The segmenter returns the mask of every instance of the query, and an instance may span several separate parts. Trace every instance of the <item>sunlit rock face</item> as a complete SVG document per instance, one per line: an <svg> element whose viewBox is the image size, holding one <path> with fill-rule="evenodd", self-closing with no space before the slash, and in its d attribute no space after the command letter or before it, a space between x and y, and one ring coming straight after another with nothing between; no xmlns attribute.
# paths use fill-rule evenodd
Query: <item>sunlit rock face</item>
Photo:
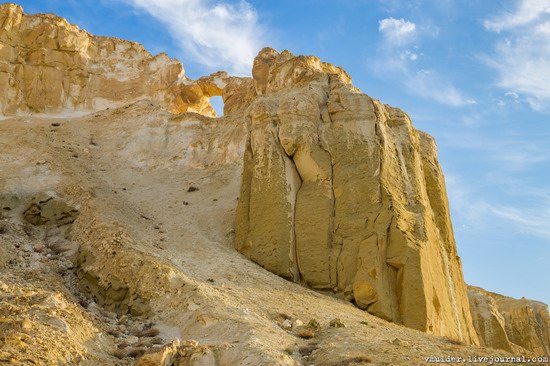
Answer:
<svg viewBox="0 0 550 366"><path fill-rule="evenodd" d="M251 103L246 116L249 131L237 220L235 248L270 271L313 288L334 291L379 317L420 330L476 344L478 339L473 327L460 261L457 255L450 219L444 180L437 158L436 145L430 136L415 129L405 112L385 105L352 87L350 77L341 69L322 62L316 57L296 57L287 51L279 53L271 49L263 49L254 62L253 82L258 95Z"/></svg>
<svg viewBox="0 0 550 366"><path fill-rule="evenodd" d="M139 169L216 169L223 166L242 178L235 223L235 248L253 261L275 274L315 289L333 292L376 316L415 329L469 343L515 351L518 346L540 354L549 353L549 321L547 306L539 302L506 298L477 289L466 290L452 229L443 174L438 162L435 141L428 135L415 129L406 113L361 93L344 70L315 58L264 48L255 59L251 78L233 77L222 71L194 80L186 78L182 64L164 54L152 56L139 44L110 37L93 36L59 17L50 14L26 15L18 5L0 4L0 118L16 115L70 116L111 109L97 115L108 119L110 135L121 118L132 118L127 143L113 142L117 147L110 156ZM105 298L101 305L121 314L127 311L145 314L153 311L148 302L157 296L139 298L120 296L117 291L133 294L129 289L141 286L129 271L115 292L98 291ZM105 261L87 262L93 255L81 248L79 280L91 288L112 278ZM27 221L41 224L52 217L47 208L28 210ZM224 118L217 118L209 100L213 96L223 96ZM25 180L25 184L45 184L50 181ZM54 207L53 212L66 211L66 206ZM112 251L103 252L107 259Z"/></svg>
<svg viewBox="0 0 550 366"><path fill-rule="evenodd" d="M468 293L474 325L480 341L480 345L509 351L513 351L512 345L506 333L505 320L499 310L494 298L490 296L487 292L480 288L468 286Z"/></svg>
<svg viewBox="0 0 550 366"><path fill-rule="evenodd" d="M0 10L0 115L50 114L57 115L81 114L118 106L142 99L149 99L164 106L173 113L193 112L209 116L216 116L210 104L210 96L221 95L220 76L227 76L224 72L194 82L185 76L182 64L163 53L152 57L141 44L112 37L94 36L61 18L51 14L27 15L20 6L12 4L2 4Z"/></svg>
<svg viewBox="0 0 550 366"><path fill-rule="evenodd" d="M468 290L474 323L482 345L499 349L514 350L519 346L538 355L550 355L550 317L547 305L541 302L525 299L516 299L494 293L472 286L468 286Z"/></svg>

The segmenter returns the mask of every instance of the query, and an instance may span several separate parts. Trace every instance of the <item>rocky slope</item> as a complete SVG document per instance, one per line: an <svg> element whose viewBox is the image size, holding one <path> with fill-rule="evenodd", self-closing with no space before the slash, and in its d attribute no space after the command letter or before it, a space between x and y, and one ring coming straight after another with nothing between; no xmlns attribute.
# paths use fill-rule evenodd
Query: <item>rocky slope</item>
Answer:
<svg viewBox="0 0 550 366"><path fill-rule="evenodd" d="M18 5L0 5L0 105L3 116L0 126L0 364L155 365L424 365L426 356L511 356L508 352L476 347L479 333L482 344L498 348L478 326L480 307L499 308L508 340L532 351L511 344L516 354L543 354L549 340L542 335L544 306L529 302L529 309L496 299L489 305L468 301L447 207L445 187L432 138L414 128L406 114L357 91L345 71L317 59L264 48L255 60L252 79L232 77L220 72L194 81L185 78L181 64L162 55L153 58L140 45L112 38L95 37L53 15L26 15ZM223 95L225 116L216 119L208 101L211 95ZM530 344L516 338L531 331Z"/></svg>
<svg viewBox="0 0 550 366"><path fill-rule="evenodd" d="M425 365L424 357L446 355L508 356L506 352L474 347L447 338L430 335L382 320L345 301L310 290L266 271L232 249L234 221L241 180L244 125L230 118L212 119L193 114L173 116L148 102L139 103L78 118L54 119L19 117L0 122L0 205L2 209L0 241L0 364L31 365L36 364L131 365L147 352L146 360L179 359L181 365L286 365ZM32 207L35 214L26 217L36 224L54 216L61 220L35 226L22 214ZM43 194L56 198L58 203L52 207ZM65 219L70 212L75 215L75 221Z"/></svg>

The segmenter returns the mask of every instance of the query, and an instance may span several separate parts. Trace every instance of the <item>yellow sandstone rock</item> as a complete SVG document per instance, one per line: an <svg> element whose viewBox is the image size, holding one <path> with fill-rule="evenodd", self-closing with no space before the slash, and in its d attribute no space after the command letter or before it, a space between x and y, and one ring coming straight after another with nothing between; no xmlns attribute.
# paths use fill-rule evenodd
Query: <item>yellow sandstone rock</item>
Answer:
<svg viewBox="0 0 550 366"><path fill-rule="evenodd" d="M186 78L182 64L164 54L152 56L139 44L114 38L93 36L57 16L45 14L26 15L18 5L0 4L0 118L15 115L73 116L114 107L129 106L96 115L118 132L132 119L132 137L127 144L116 140L104 158L142 169L215 169L223 165L236 178L243 171L236 217L234 246L241 253L273 273L315 289L332 291L376 316L415 329L469 343L515 351L520 347L539 354L549 354L550 322L546 305L534 301L511 299L471 287L468 294L453 235L443 174L438 161L436 144L429 135L415 129L406 113L359 92L345 71L311 56L297 56L265 47L255 59L251 78L233 77L221 71L194 81ZM253 307L259 301L257 284L244 286L244 293L217 295L165 261L139 249L123 224L108 224L88 213L78 213L52 199L36 198L24 211L26 221L35 225L75 223L71 239L81 244L75 254L75 274L83 293L93 299L96 305L119 316L149 317L163 313L179 314L188 293L202 301L186 303L189 311L204 311L187 318L209 328L221 314L229 314L239 321L218 326L229 333L246 335L246 350L265 360L278 360L279 364L294 364L287 354L267 354L241 317L232 313L246 293ZM189 344L183 347L176 342L143 357L140 364L162 364L179 354L181 364L215 364L214 351L225 354L227 365L243 359L241 348L223 350ZM294 342L286 332L274 334L270 322L261 342ZM81 328L62 318L52 318L51 325L62 333ZM223 96L225 118L215 119L210 97ZM331 338L331 345L314 353L318 359L330 357L336 345ZM239 299L222 310L213 306L232 295ZM85 139L92 147L103 133L100 128ZM353 327L349 309L328 316L345 316L346 326ZM33 331L37 323L17 323L17 330ZM82 162L94 154L91 147L81 152ZM150 113L157 119L144 121L136 117ZM287 330L294 328L287 317L281 324ZM14 333L12 341L17 344L25 333ZM293 299L285 291L275 299ZM37 253L45 251L45 245L33 247ZM158 110L157 103L173 114ZM89 126L86 117L77 122ZM192 235L201 236L203 226ZM322 331L309 335L322 338Z"/></svg>
<svg viewBox="0 0 550 366"><path fill-rule="evenodd" d="M474 325L480 341L480 345L509 351L513 351L512 345L506 333L505 326L505 321L502 315L499 311L496 302L487 292L480 288L469 286L468 293Z"/></svg>
<svg viewBox="0 0 550 366"><path fill-rule="evenodd" d="M209 101L211 96L220 95L225 84L240 83L240 78L227 78L226 73L218 73L195 82L186 77L181 63L163 53L152 57L141 44L112 37L94 36L61 18L51 14L27 15L19 5L3 4L0 8L0 115L41 114L62 114L85 113L123 105L142 99L150 99L164 106L173 113L193 112L209 116L216 115Z"/></svg>
<svg viewBox="0 0 550 366"><path fill-rule="evenodd" d="M358 92L345 72L314 57L294 56L287 51L280 54L271 49L263 49L255 60L253 73L255 89L258 94L248 110L247 120L250 133L244 159L244 170L237 219L235 248L270 271L297 282L302 282L314 288L333 290L374 315L416 329L476 344L478 340L472 324L460 261L456 252L443 177L437 158L435 143L431 137L415 129L405 113Z"/></svg>
<svg viewBox="0 0 550 366"><path fill-rule="evenodd" d="M474 323L482 344L490 347L511 350L517 345L537 355L550 355L550 317L547 305L541 302L525 299L516 299L487 291L469 285L468 290Z"/></svg>

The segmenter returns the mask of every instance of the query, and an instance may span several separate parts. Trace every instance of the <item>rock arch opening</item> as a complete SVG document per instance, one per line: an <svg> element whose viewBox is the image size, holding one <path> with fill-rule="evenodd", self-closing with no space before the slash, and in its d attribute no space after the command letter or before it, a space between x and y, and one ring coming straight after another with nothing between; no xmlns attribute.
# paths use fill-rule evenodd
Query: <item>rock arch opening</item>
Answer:
<svg viewBox="0 0 550 366"><path fill-rule="evenodd" d="M211 97L210 98L210 103L215 112L217 117L223 117L224 115L224 102L222 96L213 96Z"/></svg>

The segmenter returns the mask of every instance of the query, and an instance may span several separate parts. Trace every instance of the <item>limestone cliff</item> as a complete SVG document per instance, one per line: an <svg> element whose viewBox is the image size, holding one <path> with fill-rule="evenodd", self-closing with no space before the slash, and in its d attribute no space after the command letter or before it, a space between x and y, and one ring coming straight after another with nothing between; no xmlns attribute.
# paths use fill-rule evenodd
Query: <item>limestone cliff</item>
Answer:
<svg viewBox="0 0 550 366"><path fill-rule="evenodd" d="M508 350L512 350L515 344L538 355L550 355L550 317L547 305L541 302L525 299L516 299L489 292L477 287L469 286L468 290L474 323L482 345Z"/></svg>
<svg viewBox="0 0 550 366"><path fill-rule="evenodd" d="M185 76L182 64L163 53L152 57L141 44L110 37L94 36L61 18L51 14L27 15L19 5L3 4L0 8L0 115L12 115L46 113L51 114L85 113L122 105L141 99L150 99L163 105L172 112L194 112L209 116L216 116L209 102L211 95L221 95L220 86L241 78L231 78L220 83L225 73L216 74L211 78L203 78L195 82Z"/></svg>
<svg viewBox="0 0 550 366"><path fill-rule="evenodd" d="M437 160L435 143L431 137L415 129L405 113L358 92L345 72L314 57L295 57L287 51L280 54L271 49L264 49L255 60L253 74L257 97L249 108L247 118L250 133L244 159L244 169L237 218L235 248L267 269L291 280L304 283L314 288L334 291L379 317L416 329L476 344L478 340L473 328L460 260L456 253L443 176Z"/></svg>
<svg viewBox="0 0 550 366"><path fill-rule="evenodd" d="M21 118L12 115L38 115L34 132L20 131L19 141L0 133L14 148L1 161L22 169L9 174L2 189L19 193L24 184L37 184L36 192L54 190L67 179L72 187L89 186L90 197L101 196L106 208L118 202L126 208L104 221L128 220L136 238L145 238L131 265L125 257L137 245L133 239L116 228L102 229L92 208L84 219L54 200L44 207L41 197L22 214L29 225L75 221L73 238L80 242L74 273L84 293L113 314L149 317L161 316L177 319L181 316L182 289L169 287L171 282L188 275L198 277L201 286L186 286L189 296L196 296L201 306L189 304L189 311L202 312L211 307L210 318L229 313L230 326L220 321L227 333L211 330L221 338L239 334L247 352L260 340L267 344L253 351L265 356L265 350L276 349L270 359L291 360L276 347L297 344L294 336L286 332L275 333L265 314L266 305L288 321L286 300L294 313L307 311L310 319L335 299L307 291L263 271L224 245L235 234L234 247L247 257L277 275L322 291L331 291L379 317L415 329L469 343L516 351L518 346L539 354L548 354L550 321L547 307L539 302L512 299L472 288L467 292L453 234L444 181L433 138L414 128L407 114L357 91L346 71L312 57L264 48L253 63L252 78L233 77L222 71L193 81L185 76L182 64L164 54L152 56L139 44L109 37L96 37L56 16L46 14L26 15L18 5L0 4L0 118L8 118L4 131L20 129ZM356 326L367 314L338 301L338 317L349 317L350 332L337 344L346 345L351 333L362 335L352 348L356 349L367 340ZM245 284L227 296L211 295L212 273L221 270L230 283ZM145 235L151 211L170 224L171 239L160 225L148 225L159 232ZM224 98L224 118L217 119L208 99L218 94ZM326 349L311 356L321 358L334 350L334 333L326 333ZM231 229L241 168L242 176L234 233ZM243 322L251 308L262 328ZM204 336L205 330L194 324L188 327L198 336ZM378 323L404 334L406 330L375 319ZM374 341L373 351L395 343ZM311 311L301 305L308 302L318 302L318 309ZM51 124L46 118L68 116L72 118ZM187 316L176 321L172 324L187 324L193 316ZM183 262L182 269L174 269L173 256ZM114 108L76 119L74 115L109 109ZM200 312L198 323L212 326ZM188 190L200 181L200 193ZM164 261L150 261L166 251ZM244 351L234 350L232 357L241 357ZM261 338L248 330L262 329ZM325 315L327 324L336 317ZM33 169L23 169L22 160ZM37 244L37 253L46 250ZM71 137L81 142L71 145Z"/></svg>

